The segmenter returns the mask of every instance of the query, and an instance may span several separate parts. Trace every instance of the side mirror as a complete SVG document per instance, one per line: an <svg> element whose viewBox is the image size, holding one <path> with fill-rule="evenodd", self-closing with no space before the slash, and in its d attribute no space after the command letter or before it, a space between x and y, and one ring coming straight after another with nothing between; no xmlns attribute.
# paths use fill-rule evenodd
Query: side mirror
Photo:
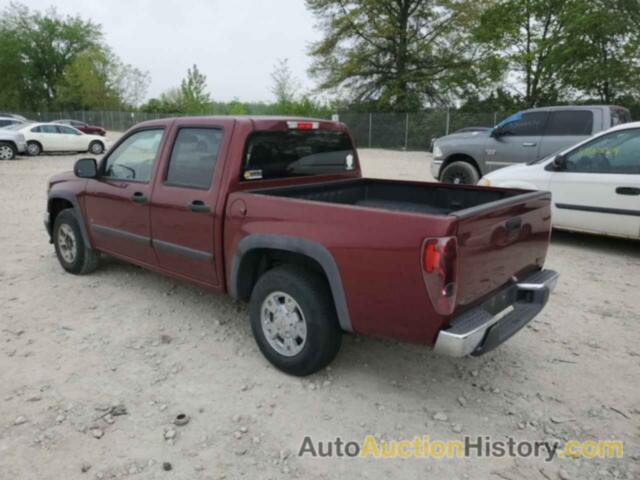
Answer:
<svg viewBox="0 0 640 480"><path fill-rule="evenodd" d="M499 127L495 127L492 131L491 129L490 136L492 138L499 138L503 133L501 128Z"/></svg>
<svg viewBox="0 0 640 480"><path fill-rule="evenodd" d="M77 160L74 166L74 173L77 177L82 178L97 178L97 163L95 159L91 158L85 158Z"/></svg>
<svg viewBox="0 0 640 480"><path fill-rule="evenodd" d="M560 171L565 169L566 167L566 157L560 154L559 154L554 157L554 158L552 162L553 167L556 171Z"/></svg>

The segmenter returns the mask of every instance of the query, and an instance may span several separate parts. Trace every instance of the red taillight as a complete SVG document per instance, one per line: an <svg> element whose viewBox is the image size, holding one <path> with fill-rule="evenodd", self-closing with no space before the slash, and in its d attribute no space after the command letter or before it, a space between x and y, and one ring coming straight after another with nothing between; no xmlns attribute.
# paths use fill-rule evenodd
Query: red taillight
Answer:
<svg viewBox="0 0 640 480"><path fill-rule="evenodd" d="M290 121L289 121L288 120L287 125L289 129L304 130L315 130L319 128L319 123L317 122Z"/></svg>
<svg viewBox="0 0 640 480"><path fill-rule="evenodd" d="M440 252L438 246L438 239L429 239L425 245L423 262L425 273L432 273L436 269L440 262Z"/></svg>
<svg viewBox="0 0 640 480"><path fill-rule="evenodd" d="M430 298L436 310L440 313L446 315L451 314L455 308L457 289L458 251L456 237L443 237L441 238L434 238L425 240L423 247L423 256L422 260L423 276Z"/></svg>

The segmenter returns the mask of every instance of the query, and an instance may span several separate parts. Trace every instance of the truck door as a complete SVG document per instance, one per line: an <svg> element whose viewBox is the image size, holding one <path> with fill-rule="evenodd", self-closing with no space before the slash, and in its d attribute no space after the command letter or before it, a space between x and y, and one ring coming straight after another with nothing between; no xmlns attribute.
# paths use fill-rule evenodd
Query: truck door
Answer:
<svg viewBox="0 0 640 480"><path fill-rule="evenodd" d="M601 110L559 110L550 112L550 114L544 134L541 141L541 147L539 153L539 158L543 158L570 147L591 136L594 131L594 127L602 124L602 114ZM600 132L601 128L598 127L595 130Z"/></svg>
<svg viewBox="0 0 640 480"><path fill-rule="evenodd" d="M152 128L133 132L105 157L100 169L100 175L97 179L88 181L85 199L85 207L91 235L97 249L139 261L152 266L157 263L151 244L149 214L149 200L151 195L153 167L158 153L164 130L160 128Z"/></svg>
<svg viewBox="0 0 640 480"><path fill-rule="evenodd" d="M214 239L222 236L216 236L215 207L216 196L214 174L223 138L223 129L215 127L186 127L178 127L170 157L163 169L163 175L157 182L151 201L151 223L153 235L153 245L160 266L172 272L200 282L215 286L219 283L215 264L223 260L214 258Z"/></svg>
<svg viewBox="0 0 640 480"><path fill-rule="evenodd" d="M484 157L487 171L492 171L512 164L527 163L537 160L541 141L548 115L547 111L534 111L515 114L498 125L484 146Z"/></svg>

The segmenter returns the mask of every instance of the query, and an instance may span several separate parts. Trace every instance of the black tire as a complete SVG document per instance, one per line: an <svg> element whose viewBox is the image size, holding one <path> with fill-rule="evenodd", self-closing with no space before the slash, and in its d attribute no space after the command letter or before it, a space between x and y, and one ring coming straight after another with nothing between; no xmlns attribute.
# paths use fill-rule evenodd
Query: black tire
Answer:
<svg viewBox="0 0 640 480"><path fill-rule="evenodd" d="M321 370L333 360L340 349L342 336L330 290L324 278L310 270L294 266L281 266L268 271L260 277L252 292L250 303L250 321L255 340L265 357L277 368L286 373L297 376L305 376ZM294 356L286 356L278 352L267 340L262 324L262 313L263 303L273 292L284 292L295 300L300 308L306 327L306 338L301 351Z"/></svg>
<svg viewBox="0 0 640 480"><path fill-rule="evenodd" d="M476 185L481 177L475 167L470 163L463 161L456 161L446 166L440 177L441 183L466 184Z"/></svg>
<svg viewBox="0 0 640 480"><path fill-rule="evenodd" d="M17 153L17 149L13 144L6 142L0 142L0 160L12 160L16 158Z"/></svg>
<svg viewBox="0 0 640 480"><path fill-rule="evenodd" d="M28 142L27 143L27 154L31 156L36 156L40 155L41 152L42 154L42 147L40 143L35 141L30 141Z"/></svg>
<svg viewBox="0 0 640 480"><path fill-rule="evenodd" d="M89 148L88 152L89 152L95 155L99 155L103 153L105 148L103 143L99 141L92 141L89 146Z"/></svg>
<svg viewBox="0 0 640 480"><path fill-rule="evenodd" d="M59 213L55 220L53 231L53 242L55 247L56 255L61 265L67 272L78 275L82 275L87 274L95 270L99 264L99 252L90 248L85 244L76 216L72 210L68 209ZM75 253L72 259L66 249L71 248L72 241ZM66 239L72 236L72 240L68 243ZM73 235L68 234L69 228Z"/></svg>

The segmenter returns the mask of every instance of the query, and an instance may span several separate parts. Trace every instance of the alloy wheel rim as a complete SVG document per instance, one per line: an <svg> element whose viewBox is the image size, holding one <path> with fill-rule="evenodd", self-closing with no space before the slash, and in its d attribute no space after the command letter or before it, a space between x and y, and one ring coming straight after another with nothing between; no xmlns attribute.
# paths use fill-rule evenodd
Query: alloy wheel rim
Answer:
<svg viewBox="0 0 640 480"><path fill-rule="evenodd" d="M269 294L262 303L261 310L261 325L264 336L271 347L280 354L287 357L292 357L300 353L306 344L307 334L307 326L304 313L294 298L285 292L276 291Z"/></svg>
<svg viewBox="0 0 640 480"><path fill-rule="evenodd" d="M68 263L73 263L77 254L77 243L74 231L68 224L62 224L58 230L58 236L57 241L60 253L63 259Z"/></svg>
<svg viewBox="0 0 640 480"><path fill-rule="evenodd" d="M93 144L91 148L93 154L98 154L102 152L102 147L98 144Z"/></svg>
<svg viewBox="0 0 640 480"><path fill-rule="evenodd" d="M30 154L34 155L38 153L39 153L39 147L35 144L29 144L28 146L28 150Z"/></svg>

